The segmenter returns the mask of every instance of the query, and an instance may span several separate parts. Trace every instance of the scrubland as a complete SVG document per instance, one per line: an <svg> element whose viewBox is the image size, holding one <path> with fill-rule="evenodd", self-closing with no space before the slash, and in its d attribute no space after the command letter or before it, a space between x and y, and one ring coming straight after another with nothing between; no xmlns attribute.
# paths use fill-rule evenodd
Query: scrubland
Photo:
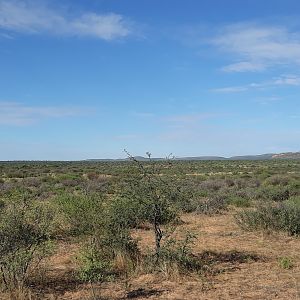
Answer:
<svg viewBox="0 0 300 300"><path fill-rule="evenodd" d="M140 162L131 157L128 161L110 162L87 161L83 162L1 162L0 168L0 299L186 299L300 299L300 160L236 161L152 161Z"/></svg>

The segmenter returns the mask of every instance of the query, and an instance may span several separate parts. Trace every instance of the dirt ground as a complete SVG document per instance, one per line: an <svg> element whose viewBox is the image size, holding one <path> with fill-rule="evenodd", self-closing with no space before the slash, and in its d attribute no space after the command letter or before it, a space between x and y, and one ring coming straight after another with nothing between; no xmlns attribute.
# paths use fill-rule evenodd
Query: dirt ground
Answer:
<svg viewBox="0 0 300 300"><path fill-rule="evenodd" d="M43 279L32 287L34 291L39 293L38 299L63 299L67 300L108 299L153 299L188 300L205 299L210 300L241 299L283 299L292 300L300 299L300 239L279 234L254 233L244 232L236 226L232 212L211 217L193 214L182 215L183 224L178 227L179 234L186 231L197 234L197 239L192 251L203 259L213 263L212 268L217 271L209 276L200 276L196 275L184 277L171 278L163 272L157 275L147 274L132 277L127 280L106 283L100 286L83 284L78 284L74 273L76 266L76 261L75 257L78 250L78 245L67 242L61 242L55 255L51 257L43 274L39 275ZM142 248L153 243L153 236L150 230L135 230L134 235L139 237ZM279 262L282 257L287 257L291 259L293 267L289 269L284 269Z"/></svg>

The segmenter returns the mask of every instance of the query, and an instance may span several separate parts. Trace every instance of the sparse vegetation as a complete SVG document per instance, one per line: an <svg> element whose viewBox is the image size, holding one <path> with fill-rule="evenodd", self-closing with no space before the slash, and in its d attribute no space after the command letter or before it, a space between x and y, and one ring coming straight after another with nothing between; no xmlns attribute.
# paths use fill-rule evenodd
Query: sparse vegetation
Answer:
<svg viewBox="0 0 300 300"><path fill-rule="evenodd" d="M108 286L114 287L125 284L123 299L132 295L144 295L144 287L135 286L139 277L156 275L162 281L184 281L190 278L201 285L201 289L213 293L211 277L217 276L222 281L222 274L228 272L228 277L239 269L237 265L242 263L252 268L257 260L263 265L273 261L274 272L278 272L278 267L288 272L297 268L299 256L289 251L299 249L300 221L300 162L287 160L265 161L153 161L149 153L147 161L139 161L129 155L129 161L111 162L32 162L0 163L0 257L2 298L19 299L44 299L41 286L47 284L52 268L45 258L52 259L60 254L61 244L65 245L69 263L72 267L62 280L59 276L54 280L62 281L83 291ZM272 247L280 249L275 258L267 249L269 241L265 243L266 251L262 253L261 248L255 246L258 231L275 235ZM249 239L253 241L252 249L257 249L257 254L245 251ZM164 299L164 291L152 292L146 288L147 293ZM284 249L284 240L289 238L294 245ZM47 294L57 295L57 291L49 286ZM44 279L36 279L43 267ZM109 294L109 289L103 289L104 293ZM68 267L60 266L59 271ZM68 247L74 249L69 254ZM230 248L233 242L236 248Z"/></svg>

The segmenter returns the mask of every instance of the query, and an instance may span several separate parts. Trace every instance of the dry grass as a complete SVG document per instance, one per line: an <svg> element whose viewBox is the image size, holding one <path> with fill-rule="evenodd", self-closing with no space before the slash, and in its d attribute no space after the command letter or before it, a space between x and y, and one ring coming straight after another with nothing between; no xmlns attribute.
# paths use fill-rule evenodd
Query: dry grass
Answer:
<svg viewBox="0 0 300 300"><path fill-rule="evenodd" d="M192 251L208 266L209 272L201 276L193 275L183 277L177 276L175 270L166 270L158 274L143 274L122 280L93 286L78 283L74 274L76 266L74 258L79 245L62 242L57 250L57 254L50 259L43 279L32 283L31 287L34 292L38 293L38 297L33 299L72 299L76 300L87 299L162 299L166 300L203 299L211 300L220 299L300 299L300 239L277 234L253 233L245 232L239 229L234 222L232 212L224 215L208 216L189 214L182 216L183 224L178 227L177 236L187 231L198 234L198 238ZM132 233L140 238L140 245L143 250L153 243L152 231L139 229ZM293 267L289 269L282 268L278 262L279 257L289 257L293 262ZM124 268L124 258L120 256L116 262L120 268ZM2 295L2 299L9 299L7 295Z"/></svg>

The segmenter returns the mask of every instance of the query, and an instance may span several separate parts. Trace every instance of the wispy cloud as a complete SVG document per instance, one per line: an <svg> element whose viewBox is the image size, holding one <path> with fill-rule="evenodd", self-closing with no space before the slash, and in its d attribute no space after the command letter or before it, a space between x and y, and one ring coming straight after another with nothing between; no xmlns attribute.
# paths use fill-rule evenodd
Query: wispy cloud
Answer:
<svg viewBox="0 0 300 300"><path fill-rule="evenodd" d="M222 67L221 70L225 72L245 72L247 71L252 72L261 71L265 69L267 67L261 63L249 62L250 61L246 61L242 62L235 63Z"/></svg>
<svg viewBox="0 0 300 300"><path fill-rule="evenodd" d="M20 32L30 34L36 34L47 33L55 35L91 37L107 40L111 40L128 36L132 33L131 22L121 15L112 13L100 14L85 12L78 16L68 16L59 11L49 8L44 1L37 1L27 0L23 1L17 0L0 0L0 28L13 32Z"/></svg>
<svg viewBox="0 0 300 300"><path fill-rule="evenodd" d="M53 107L31 106L27 106L23 104L14 102L0 102L0 124L3 125L24 126L33 124L39 121L44 119L57 118L70 117L84 114L82 108L70 107Z"/></svg>
<svg viewBox="0 0 300 300"><path fill-rule="evenodd" d="M249 90L249 85L244 85L246 86L233 86L218 88L212 89L213 92L222 93L234 93L243 92Z"/></svg>
<svg viewBox="0 0 300 300"><path fill-rule="evenodd" d="M256 83L252 83L245 85L237 86L233 86L218 88L212 90L213 92L224 93L234 93L247 91L251 90L255 90L271 88L287 86L291 86L298 87L300 86L300 76L294 75L282 75L279 77L274 78L272 79L273 80Z"/></svg>
<svg viewBox="0 0 300 300"><path fill-rule="evenodd" d="M194 113L192 114L171 115L162 117L163 121L173 124L171 123L183 124L187 125L188 124L192 124L197 123L203 120L212 118L216 116L216 114L202 113Z"/></svg>
<svg viewBox="0 0 300 300"><path fill-rule="evenodd" d="M276 26L266 26L250 23L242 23L228 26L222 29L214 38L210 40L210 44L216 46L220 51L229 53L233 56L234 62L231 64L223 67L222 70L228 72L260 71L275 65L286 65L295 64L300 65L300 33L291 31L284 27Z"/></svg>
<svg viewBox="0 0 300 300"><path fill-rule="evenodd" d="M270 96L268 97L261 97L257 98L254 100L255 102L260 104L262 105L266 105L278 102L281 100L282 100L282 98L277 96Z"/></svg>

